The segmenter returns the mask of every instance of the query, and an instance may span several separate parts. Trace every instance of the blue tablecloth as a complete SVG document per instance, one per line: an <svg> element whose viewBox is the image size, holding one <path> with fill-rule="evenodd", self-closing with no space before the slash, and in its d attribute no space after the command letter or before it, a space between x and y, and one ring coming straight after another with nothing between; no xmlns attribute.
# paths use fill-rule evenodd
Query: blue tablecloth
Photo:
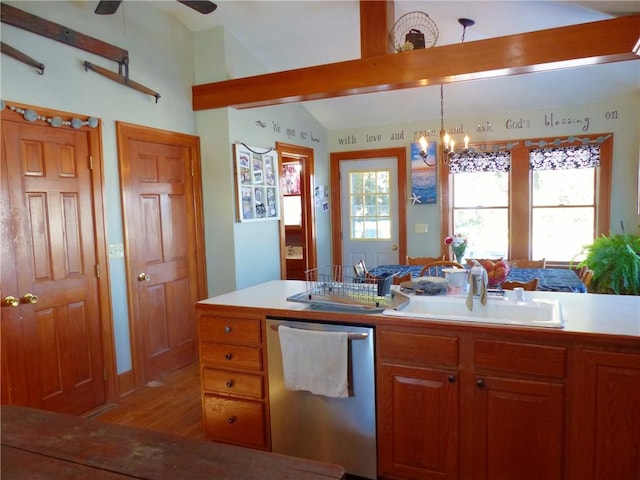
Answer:
<svg viewBox="0 0 640 480"><path fill-rule="evenodd" d="M512 268L507 276L507 280L514 281L528 281L537 277L539 281L537 290L544 291L586 293L587 289L574 271L569 269L545 268Z"/></svg>
<svg viewBox="0 0 640 480"><path fill-rule="evenodd" d="M567 269L543 268L511 268L506 280L525 282L535 278L539 279L537 290L543 291L586 293L587 289L573 270ZM395 273L399 275L404 275L410 272L413 278L419 276L423 266L415 265L382 265L372 269L369 273L376 276L385 273Z"/></svg>

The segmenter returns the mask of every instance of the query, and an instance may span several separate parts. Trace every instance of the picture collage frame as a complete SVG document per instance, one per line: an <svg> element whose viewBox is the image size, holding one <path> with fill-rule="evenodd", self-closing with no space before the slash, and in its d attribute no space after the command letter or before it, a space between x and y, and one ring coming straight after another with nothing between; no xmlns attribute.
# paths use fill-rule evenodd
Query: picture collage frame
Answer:
<svg viewBox="0 0 640 480"><path fill-rule="evenodd" d="M252 222L276 220L280 220L279 180L278 158L276 149L247 146L242 143L235 143L234 148L234 162L236 181L237 211L237 221L242 222Z"/></svg>

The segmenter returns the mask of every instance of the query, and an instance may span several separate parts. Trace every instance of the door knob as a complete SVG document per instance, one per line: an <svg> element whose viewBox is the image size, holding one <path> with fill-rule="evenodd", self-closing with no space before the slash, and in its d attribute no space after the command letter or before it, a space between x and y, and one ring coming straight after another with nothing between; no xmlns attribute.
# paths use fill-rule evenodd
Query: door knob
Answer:
<svg viewBox="0 0 640 480"><path fill-rule="evenodd" d="M390 248L394 251L398 250L399 247L397 247L399 246L394 244L394 245Z"/></svg>
<svg viewBox="0 0 640 480"><path fill-rule="evenodd" d="M35 304L37 303L39 299L37 295L29 293L25 293L27 294L23 295L22 300L24 303Z"/></svg>
<svg viewBox="0 0 640 480"><path fill-rule="evenodd" d="M4 298L3 302L5 305L13 307L17 307L19 305L20 301L18 298L12 296L8 296Z"/></svg>
<svg viewBox="0 0 640 480"><path fill-rule="evenodd" d="M143 272L138 275L138 281L143 282L149 282L151 277L147 274Z"/></svg>

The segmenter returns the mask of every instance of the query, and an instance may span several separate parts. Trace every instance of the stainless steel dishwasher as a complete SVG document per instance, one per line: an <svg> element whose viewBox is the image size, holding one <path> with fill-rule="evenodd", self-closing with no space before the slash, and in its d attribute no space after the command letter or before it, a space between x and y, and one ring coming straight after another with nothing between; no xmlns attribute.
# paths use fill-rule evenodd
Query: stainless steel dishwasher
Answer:
<svg viewBox="0 0 640 480"><path fill-rule="evenodd" d="M350 479L377 479L376 442L374 352L374 329L370 327L316 323L267 318L267 342L272 448L274 452L305 458L319 460L343 465ZM280 343L277 329L279 325L322 331L348 331L349 335L349 396L345 398L333 398L317 395L304 391L289 391L285 390Z"/></svg>

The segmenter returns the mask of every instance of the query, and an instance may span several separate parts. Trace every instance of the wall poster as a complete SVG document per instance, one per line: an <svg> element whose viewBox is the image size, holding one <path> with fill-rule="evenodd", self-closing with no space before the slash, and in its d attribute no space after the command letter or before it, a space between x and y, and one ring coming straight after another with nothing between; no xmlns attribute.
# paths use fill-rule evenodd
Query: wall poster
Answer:
<svg viewBox="0 0 640 480"><path fill-rule="evenodd" d="M234 147L234 164L236 179L237 213L238 222L249 222L275 220L279 220L280 216L279 189L277 159L277 151L273 149L248 146L242 143L236 143Z"/></svg>
<svg viewBox="0 0 640 480"><path fill-rule="evenodd" d="M429 142L427 148L427 153L426 162L423 158L420 144L416 142L411 144L411 176L412 200L413 204L435 204L437 197L437 176L436 172L437 156L437 142ZM432 166L428 165L428 161Z"/></svg>

